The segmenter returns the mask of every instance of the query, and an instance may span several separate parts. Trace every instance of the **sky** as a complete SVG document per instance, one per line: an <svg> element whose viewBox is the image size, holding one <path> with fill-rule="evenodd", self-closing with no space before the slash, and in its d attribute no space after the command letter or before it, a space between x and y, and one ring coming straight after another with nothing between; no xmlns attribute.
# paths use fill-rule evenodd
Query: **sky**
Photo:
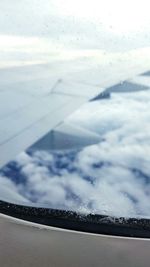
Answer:
<svg viewBox="0 0 150 267"><path fill-rule="evenodd" d="M0 2L0 51L1 65L6 65L6 59L9 64L17 65L17 63L37 63L51 61L57 53L62 55L66 50L71 51L80 50L84 51L95 50L117 53L150 46L150 32L149 1L145 0L133 1L105 0L107 1L96 0L90 1L80 0L35 0L31 1L27 0L7 0Z"/></svg>

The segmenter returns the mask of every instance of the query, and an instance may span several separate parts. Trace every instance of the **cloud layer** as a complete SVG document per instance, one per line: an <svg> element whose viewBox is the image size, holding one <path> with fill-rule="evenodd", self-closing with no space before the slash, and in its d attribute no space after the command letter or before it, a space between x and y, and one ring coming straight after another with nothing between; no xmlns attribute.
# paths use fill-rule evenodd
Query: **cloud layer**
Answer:
<svg viewBox="0 0 150 267"><path fill-rule="evenodd" d="M149 110L150 100L150 91L135 92L137 93L112 94L110 99L89 103L69 118L70 122L101 134L102 141L96 145L86 147L77 151L60 152L40 151L24 152L18 156L16 162L12 162L1 171L0 178L0 192L1 198L12 201L38 205L55 208L71 210L87 213L91 212L94 213L131 217L135 216L150 217L150 114Z"/></svg>

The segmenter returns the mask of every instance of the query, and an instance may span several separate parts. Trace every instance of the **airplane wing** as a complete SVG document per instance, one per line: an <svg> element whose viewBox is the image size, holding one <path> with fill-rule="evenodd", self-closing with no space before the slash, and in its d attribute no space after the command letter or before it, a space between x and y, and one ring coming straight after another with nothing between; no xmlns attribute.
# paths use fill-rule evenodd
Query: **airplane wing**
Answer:
<svg viewBox="0 0 150 267"><path fill-rule="evenodd" d="M40 65L26 66L2 69L0 71L0 152L0 167L1 167L12 159L20 152L28 148L50 131L57 128L68 116L86 102L96 97L107 88L127 79L131 78L148 69L148 65L146 60L148 55L145 54L145 61L140 61L139 53L132 55L132 61L130 55L120 62L117 61L112 64L100 64L89 66L85 70L84 68L79 71L68 71L69 67L66 71L54 72L48 64Z"/></svg>

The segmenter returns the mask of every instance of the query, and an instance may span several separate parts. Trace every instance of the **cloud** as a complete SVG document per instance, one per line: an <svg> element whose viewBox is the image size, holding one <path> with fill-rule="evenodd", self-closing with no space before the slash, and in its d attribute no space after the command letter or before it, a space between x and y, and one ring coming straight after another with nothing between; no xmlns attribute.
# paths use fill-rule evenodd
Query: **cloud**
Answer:
<svg viewBox="0 0 150 267"><path fill-rule="evenodd" d="M10 200L15 203L24 203L28 204L29 203L28 199L24 198L20 193L18 189L14 183L14 182L9 179L7 178L9 177L1 176L0 177L0 197L1 199L9 202Z"/></svg>
<svg viewBox="0 0 150 267"><path fill-rule="evenodd" d="M47 207L71 210L86 213L90 212L95 213L119 216L134 217L140 216L145 217L150 217L150 128L149 124L150 120L149 108L150 102L150 91L135 92L137 93L112 94L110 99L89 103L68 119L73 123L99 133L103 139L98 145L89 146L79 150L65 152L35 151L24 152L18 156L17 161L10 164L1 171L1 175L0 184L2 184L1 191L2 198L7 195L4 188L7 188L16 194L16 202L20 198L20 202L28 201L28 203ZM10 201L14 201L14 197L9 194Z"/></svg>

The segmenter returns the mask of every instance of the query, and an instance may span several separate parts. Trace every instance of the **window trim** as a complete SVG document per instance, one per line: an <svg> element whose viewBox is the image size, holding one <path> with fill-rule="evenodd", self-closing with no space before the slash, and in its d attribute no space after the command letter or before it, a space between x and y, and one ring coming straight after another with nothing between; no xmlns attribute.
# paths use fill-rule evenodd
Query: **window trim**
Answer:
<svg viewBox="0 0 150 267"><path fill-rule="evenodd" d="M138 238L150 238L150 219L140 218L135 218L115 217L104 215L91 214L87 214L87 215L75 212L63 210L54 209L46 208L42 208L31 206L20 205L7 202L0 200L0 213L16 218L24 220L30 222L40 224L47 226L55 227L64 229L90 233L117 236L131 237Z"/></svg>

